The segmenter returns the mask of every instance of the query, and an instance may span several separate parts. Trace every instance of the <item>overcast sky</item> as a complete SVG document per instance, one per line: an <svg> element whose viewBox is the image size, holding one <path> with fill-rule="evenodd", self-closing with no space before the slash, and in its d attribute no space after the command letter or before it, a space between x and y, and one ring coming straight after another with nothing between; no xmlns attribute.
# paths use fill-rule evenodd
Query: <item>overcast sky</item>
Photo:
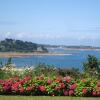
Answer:
<svg viewBox="0 0 100 100"><path fill-rule="evenodd" d="M0 0L0 40L1 40L5 38L11 38L24 40L31 41L36 43L55 44L75 45L85 45L100 46L100 0Z"/></svg>

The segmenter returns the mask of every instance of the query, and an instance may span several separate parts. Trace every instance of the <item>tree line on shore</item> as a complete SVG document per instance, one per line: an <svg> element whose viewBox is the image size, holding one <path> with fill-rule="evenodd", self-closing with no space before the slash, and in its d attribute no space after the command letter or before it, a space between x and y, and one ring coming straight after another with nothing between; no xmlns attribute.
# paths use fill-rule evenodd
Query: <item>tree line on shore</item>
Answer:
<svg viewBox="0 0 100 100"><path fill-rule="evenodd" d="M6 39L1 41L0 42L0 52L48 52L48 50L42 45L30 42L24 41L26 42L19 40L10 39Z"/></svg>

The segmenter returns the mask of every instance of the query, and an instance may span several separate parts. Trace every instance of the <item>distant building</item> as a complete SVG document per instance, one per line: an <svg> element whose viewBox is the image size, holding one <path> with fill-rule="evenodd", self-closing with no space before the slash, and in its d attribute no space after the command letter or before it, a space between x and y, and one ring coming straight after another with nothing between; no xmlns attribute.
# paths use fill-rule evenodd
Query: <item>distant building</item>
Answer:
<svg viewBox="0 0 100 100"><path fill-rule="evenodd" d="M40 52L42 52L43 51L42 47L37 47L37 51Z"/></svg>

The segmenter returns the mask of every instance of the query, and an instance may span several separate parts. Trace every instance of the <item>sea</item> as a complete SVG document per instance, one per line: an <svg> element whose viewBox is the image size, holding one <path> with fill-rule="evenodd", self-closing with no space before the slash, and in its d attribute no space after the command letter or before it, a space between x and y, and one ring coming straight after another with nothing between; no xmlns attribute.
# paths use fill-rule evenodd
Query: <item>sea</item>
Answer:
<svg viewBox="0 0 100 100"><path fill-rule="evenodd" d="M83 62L85 62L87 60L87 56L89 55L93 55L96 56L100 61L100 51L98 50L75 50L59 49L50 49L49 52L53 52L54 54L54 52L58 53L62 53L66 55L51 55L35 56L20 57L18 58L16 57L12 58L12 62L19 68L24 67L33 67L39 64L39 63L44 64L45 64L57 67L58 68L74 68L72 67L77 68L81 70L82 70ZM4 62L2 63L5 64L7 62L8 58L0 58L0 61Z"/></svg>

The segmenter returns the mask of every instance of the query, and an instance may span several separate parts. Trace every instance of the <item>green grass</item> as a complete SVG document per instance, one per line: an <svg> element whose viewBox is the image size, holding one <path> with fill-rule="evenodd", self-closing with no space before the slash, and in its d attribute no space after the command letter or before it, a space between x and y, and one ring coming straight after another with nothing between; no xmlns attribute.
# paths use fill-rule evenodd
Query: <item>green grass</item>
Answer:
<svg viewBox="0 0 100 100"><path fill-rule="evenodd" d="M40 96L0 96L0 100L100 100L99 96L98 98L86 97L62 97L60 96L54 97Z"/></svg>

